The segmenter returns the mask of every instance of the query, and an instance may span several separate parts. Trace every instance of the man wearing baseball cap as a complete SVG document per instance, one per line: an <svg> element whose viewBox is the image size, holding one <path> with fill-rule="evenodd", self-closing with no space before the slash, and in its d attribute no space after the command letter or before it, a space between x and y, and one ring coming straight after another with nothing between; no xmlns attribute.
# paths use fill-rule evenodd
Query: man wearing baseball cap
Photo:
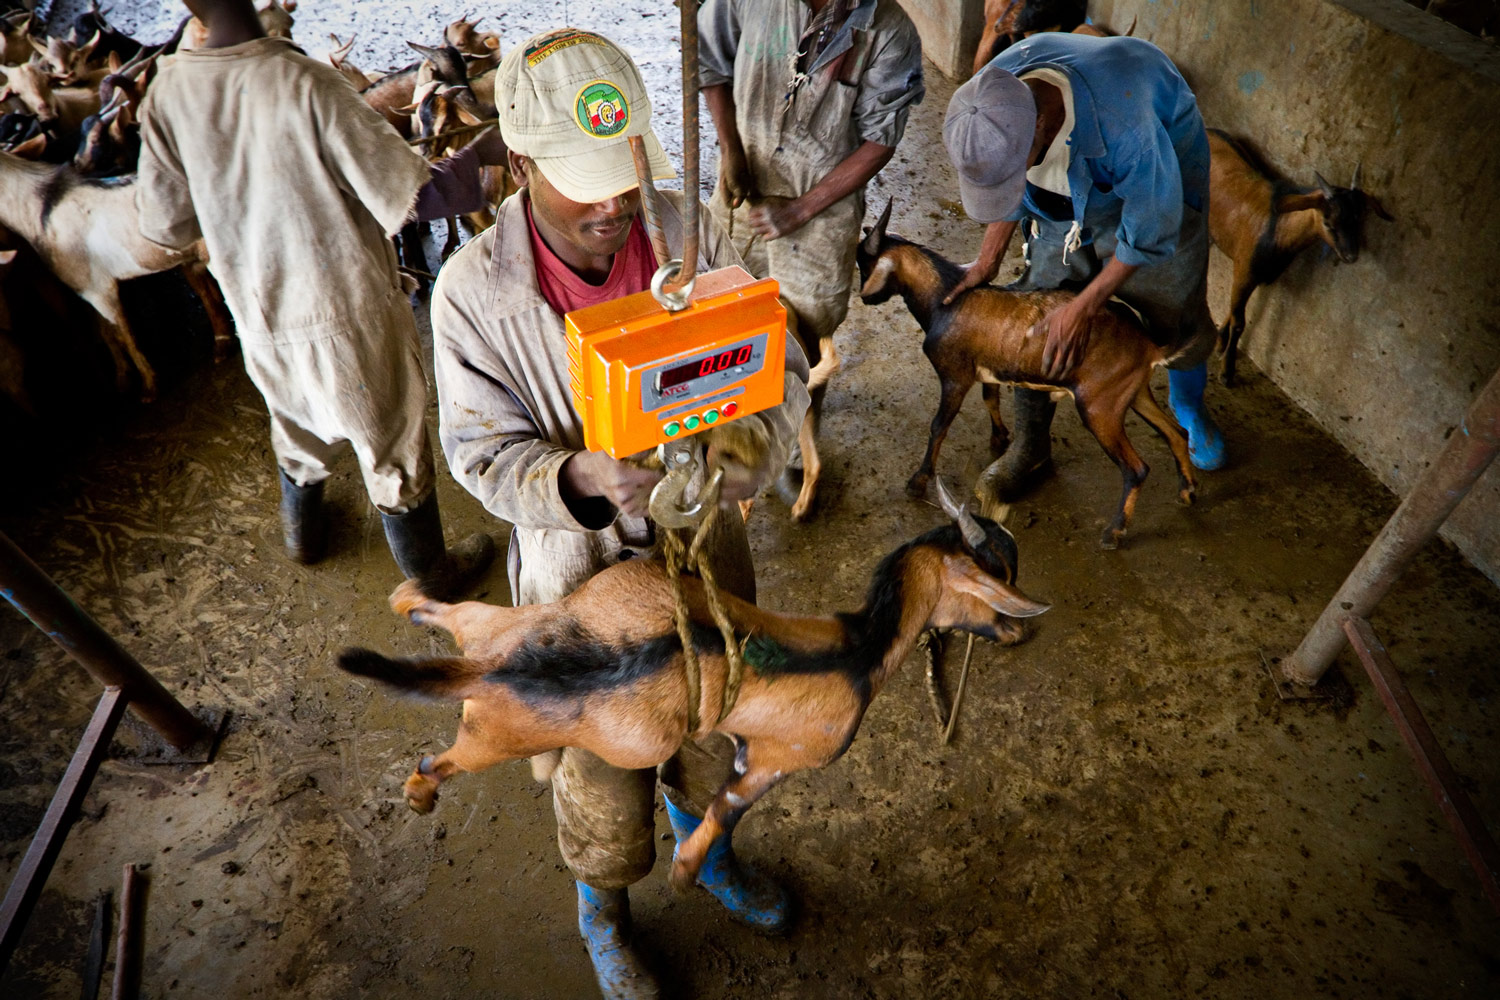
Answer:
<svg viewBox="0 0 1500 1000"><path fill-rule="evenodd" d="M646 503L661 474L584 449L583 425L572 404L564 313L648 289L657 264L639 212L642 200L628 138L642 136L654 178L674 176L650 124L651 104L638 70L627 54L599 34L567 28L532 37L507 53L498 70L496 104L518 192L501 204L495 224L447 261L433 290L432 321L442 447L453 475L493 514L513 524L507 565L514 604L558 601L608 565L651 554L655 543ZM665 787L666 809L679 842L695 829L707 804L731 773L733 754L728 740L717 736L701 743L688 742L660 769L625 770L575 747L533 761L536 774L551 778L561 854L577 880L579 922L602 992L609 998L655 997L656 984L630 946L629 885L648 874L654 861L654 794L658 778ZM709 461L725 464L721 503L751 497L782 468L808 403L806 358L788 338L783 404L730 424L759 440L761 454L751 467L720 454L709 437ZM790 901L781 887L737 862L726 834L713 847L698 880L738 919L766 933L786 928ZM742 518L718 517L704 548L721 586L749 601L755 598L754 574ZM699 271L741 262L706 210L701 215ZM684 243L681 193L660 192L657 205L669 252L680 257Z"/></svg>
<svg viewBox="0 0 1500 1000"><path fill-rule="evenodd" d="M1064 378L1080 361L1087 346L1087 321L1115 294L1142 314L1151 336L1169 349L1170 406L1187 432L1192 463L1204 470L1219 468L1225 460L1224 439L1203 405L1207 360L1216 338L1206 298L1208 247L1207 220L1209 155L1205 130L1193 93L1168 58L1146 40L1043 32L1009 47L954 93L945 118L944 140L956 168L965 212L988 226L979 256L947 298L994 279L1017 223L1023 225L1029 248L1027 272L1012 288L1047 289L1087 282L1076 298L1039 321L1032 334L1046 337L1044 359L1049 377ZM1012 445L980 478L980 497L1006 502L1021 498L1051 466L1049 427L1056 407L1046 391L1016 388Z"/></svg>

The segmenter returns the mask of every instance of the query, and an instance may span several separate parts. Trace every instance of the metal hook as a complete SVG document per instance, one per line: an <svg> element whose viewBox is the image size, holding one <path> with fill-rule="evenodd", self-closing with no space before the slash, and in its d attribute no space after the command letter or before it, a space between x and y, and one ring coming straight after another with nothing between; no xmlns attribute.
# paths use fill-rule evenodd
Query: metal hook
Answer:
<svg viewBox="0 0 1500 1000"><path fill-rule="evenodd" d="M681 311L687 307L696 279L696 275L691 276L683 286L669 291L665 288L665 283L681 274L683 269L683 259L673 259L662 265L656 271L651 283L651 291L654 297L662 307L670 312Z"/></svg>
<svg viewBox="0 0 1500 1000"><path fill-rule="evenodd" d="M663 479L653 488L649 502L649 512L653 521L664 528L684 528L697 526L717 504L723 477L723 468L713 468L691 507L684 504L686 492L692 480L703 464L702 450L697 439L689 438L659 445L658 455L667 471Z"/></svg>

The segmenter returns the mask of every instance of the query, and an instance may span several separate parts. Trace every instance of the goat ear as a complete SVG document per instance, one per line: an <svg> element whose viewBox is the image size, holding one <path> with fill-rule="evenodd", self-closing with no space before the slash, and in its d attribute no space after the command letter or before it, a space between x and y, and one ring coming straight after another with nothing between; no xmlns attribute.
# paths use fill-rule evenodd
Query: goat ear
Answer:
<svg viewBox="0 0 1500 1000"><path fill-rule="evenodd" d="M482 43L485 48L494 51L498 51L501 43L499 37L492 34L484 37Z"/></svg>
<svg viewBox="0 0 1500 1000"><path fill-rule="evenodd" d="M45 152L47 141L46 134L39 134L13 147L9 152L20 158L30 160L39 160Z"/></svg>
<svg viewBox="0 0 1500 1000"><path fill-rule="evenodd" d="M428 60L436 62L439 57L439 49L422 45L417 43L408 41L408 46Z"/></svg>
<svg viewBox="0 0 1500 1000"><path fill-rule="evenodd" d="M983 573L967 558L945 556L944 561L946 581L951 589L982 601L997 612L1016 618L1035 617L1050 610L1051 605L1032 600L1018 589Z"/></svg>
<svg viewBox="0 0 1500 1000"><path fill-rule="evenodd" d="M1377 216L1386 221L1394 222L1395 220L1381 204L1375 196L1365 193L1367 207L1374 212Z"/></svg>
<svg viewBox="0 0 1500 1000"><path fill-rule="evenodd" d="M44 57L49 56L49 51L48 46L36 38L28 36L28 40L33 49L38 53Z"/></svg>

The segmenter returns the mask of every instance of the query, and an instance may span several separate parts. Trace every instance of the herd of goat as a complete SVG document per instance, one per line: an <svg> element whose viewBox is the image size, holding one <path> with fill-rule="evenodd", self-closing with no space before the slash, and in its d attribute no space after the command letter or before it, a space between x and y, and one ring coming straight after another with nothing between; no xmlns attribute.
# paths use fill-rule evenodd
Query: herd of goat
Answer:
<svg viewBox="0 0 1500 1000"><path fill-rule="evenodd" d="M4 65L0 69L0 394L24 411L33 412L26 386L27 331L8 307L25 295L34 326L38 305L64 309L69 291L92 307L113 361L117 386L124 392L134 378L144 399L156 393L156 375L135 341L120 296L120 282L178 267L206 306L218 357L233 349L233 326L201 245L183 254L166 250L139 236L133 181L139 147L136 113L162 58L202 43L202 26L189 17L163 45L146 46L113 28L96 2L60 34L45 36L28 9L0 13ZM1224 381L1232 384L1247 300L1255 288L1276 279L1299 252L1321 242L1347 262L1357 258L1367 213L1391 218L1375 198L1358 189L1358 169L1349 188L1336 187L1318 176L1315 187L1280 181L1233 138L1211 131L1210 231L1215 244L1233 261L1231 303L1219 335L1225 352ZM500 35L479 30L478 21L461 18L447 25L441 45L409 44L420 59L390 72L373 72L350 62L353 41L331 36L330 62L393 127L435 159L447 155L477 134L469 127L494 118L494 86L501 49ZM1068 22L1047 23L1049 4L991 0L1001 27L1020 9L1033 20L1018 27L1069 30ZM267 35L291 37L296 0L273 0L259 13ZM1136 462L1122 432L1110 432L1105 447L1122 465L1129 500ZM418 278L428 277L419 231L402 235L403 264ZM491 207L512 191L504 168L485 168L484 187ZM1133 391L1113 394L1120 416L1140 399ZM485 210L465 220L475 232L493 223L493 213ZM941 437L935 423L934 439L917 478L927 476ZM1124 501L1112 530L1121 531L1131 503ZM457 225L450 225L445 257L457 244ZM950 408L948 374L944 377L944 409ZM969 297L984 301L991 291L979 288ZM25 281L9 281L11 268L25 274Z"/></svg>

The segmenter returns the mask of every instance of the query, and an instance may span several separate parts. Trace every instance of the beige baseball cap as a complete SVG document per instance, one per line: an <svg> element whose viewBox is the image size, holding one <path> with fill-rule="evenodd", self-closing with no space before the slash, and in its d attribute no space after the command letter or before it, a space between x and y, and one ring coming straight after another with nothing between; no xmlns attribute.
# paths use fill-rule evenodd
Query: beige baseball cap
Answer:
<svg viewBox="0 0 1500 1000"><path fill-rule="evenodd" d="M509 50L497 70L496 101L502 136L509 148L532 159L549 182L566 198L583 204L604 201L638 186L638 181L628 139L642 135L654 179L669 179L676 175L650 125L651 104L637 66L621 48L599 34L567 27L534 36Z"/></svg>

